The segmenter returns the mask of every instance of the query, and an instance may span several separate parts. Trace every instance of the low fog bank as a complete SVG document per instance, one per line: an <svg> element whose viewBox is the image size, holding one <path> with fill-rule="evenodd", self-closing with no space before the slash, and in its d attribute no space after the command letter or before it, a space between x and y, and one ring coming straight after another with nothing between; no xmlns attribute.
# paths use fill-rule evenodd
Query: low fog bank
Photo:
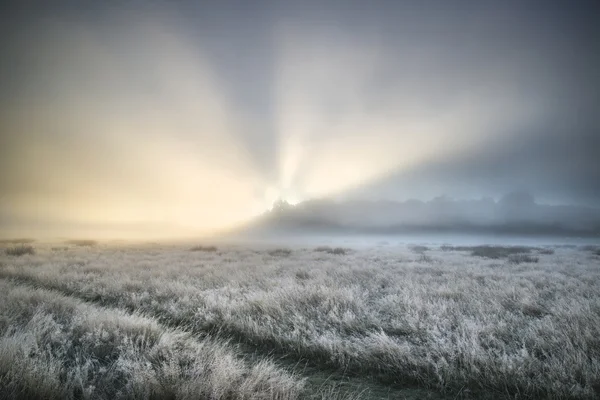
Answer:
<svg viewBox="0 0 600 400"><path fill-rule="evenodd" d="M283 234L264 234L253 236L239 236L210 240L218 246L259 249L272 249L277 248L297 250L323 247L359 250L376 249L399 249L410 248L414 246L427 246L433 248L444 246L513 246L581 248L587 246L596 246L598 242L597 238L585 237L514 235L480 234L456 234L452 233L442 234L396 234L392 235L358 234L301 234L285 233Z"/></svg>
<svg viewBox="0 0 600 400"><path fill-rule="evenodd" d="M600 209L570 205L550 205L538 204L532 195L522 192L513 192L496 201L490 197L477 200L456 200L445 197L437 197L430 201L409 200L404 202L386 201L353 201L337 202L330 200L312 200L293 206L283 201L276 202L271 210L236 233L240 236L258 237L281 236L324 236L328 237L353 236L401 236L413 239L421 237L429 238L439 236L443 242L448 237L483 237L488 236L502 238L528 237L565 238L600 238Z"/></svg>

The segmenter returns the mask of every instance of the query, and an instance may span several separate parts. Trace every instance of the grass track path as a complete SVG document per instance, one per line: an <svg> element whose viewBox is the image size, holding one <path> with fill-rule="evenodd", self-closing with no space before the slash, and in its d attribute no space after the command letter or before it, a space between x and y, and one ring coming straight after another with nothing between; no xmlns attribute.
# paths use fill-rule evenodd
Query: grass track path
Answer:
<svg viewBox="0 0 600 400"><path fill-rule="evenodd" d="M193 328L192 333L196 335L203 336L210 334L214 337L226 339L237 346L243 358L252 364L264 359L268 359L282 369L287 371L296 373L299 377L306 379L307 392L315 394L314 398L324 398L318 393L331 393L338 392L343 395L339 398L378 400L404 399L408 400L425 399L437 400L448 399L459 399L470 398L461 393L448 397L431 390L415 387L404 387L393 384L382 384L376 377L353 374L320 365L309 359L297 357L276 349L266 350L265 346L257 346L248 341L244 341L240 335L228 335L220 330L214 331L201 331ZM59 293L64 296L75 298L85 303L109 309L117 309L107 304L100 299L89 299L75 291L67 290L50 285L45 285L30 277L0 277L0 279L8 281L14 284L37 288ZM159 316L150 314L145 316L155 318L162 325L173 328L182 328Z"/></svg>

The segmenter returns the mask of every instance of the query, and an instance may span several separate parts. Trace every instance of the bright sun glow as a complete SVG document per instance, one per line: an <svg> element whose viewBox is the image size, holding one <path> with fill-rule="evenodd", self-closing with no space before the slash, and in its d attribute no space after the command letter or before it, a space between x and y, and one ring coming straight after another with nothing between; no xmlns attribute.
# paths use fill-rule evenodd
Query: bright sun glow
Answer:
<svg viewBox="0 0 600 400"><path fill-rule="evenodd" d="M299 204L302 200L293 190L289 189L279 189L272 186L266 189L265 196L265 203L267 209L271 209L274 203L280 200L284 201L291 205L295 205Z"/></svg>

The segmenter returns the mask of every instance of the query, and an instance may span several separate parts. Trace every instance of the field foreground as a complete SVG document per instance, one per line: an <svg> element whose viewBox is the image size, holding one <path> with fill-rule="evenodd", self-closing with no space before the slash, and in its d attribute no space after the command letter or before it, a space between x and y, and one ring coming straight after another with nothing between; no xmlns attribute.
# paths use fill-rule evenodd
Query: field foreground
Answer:
<svg viewBox="0 0 600 400"><path fill-rule="evenodd" d="M538 398L589 399L600 397L600 254L597 247L477 247L381 245L359 249L319 247L313 248L227 245L215 246L94 244L72 242L65 244L2 245L0 252L0 398L93 399L117 398L294 399Z"/></svg>

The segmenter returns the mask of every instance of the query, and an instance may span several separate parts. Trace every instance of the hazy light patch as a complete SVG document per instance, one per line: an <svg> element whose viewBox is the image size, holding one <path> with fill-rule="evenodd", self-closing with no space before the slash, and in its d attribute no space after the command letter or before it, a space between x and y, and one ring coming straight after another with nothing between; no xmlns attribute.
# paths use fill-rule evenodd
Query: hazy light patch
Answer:
<svg viewBox="0 0 600 400"><path fill-rule="evenodd" d="M502 141L537 118L542 107L519 94L518 87L509 80L492 84L485 79L485 74L469 84L457 82L454 88L438 87L427 80L445 69L436 65L436 60L407 62L406 58L419 55L413 48L392 52L368 38L340 40L314 30L282 31L276 94L278 108L276 117L280 146L280 186L291 188L309 198L335 195L391 173L430 161L443 154L472 150L501 133Z"/></svg>
<svg viewBox="0 0 600 400"><path fill-rule="evenodd" d="M198 45L193 45L172 31L163 30L159 24L149 22L138 26L112 25L113 32L67 24L63 27L51 26L41 28L29 51L42 67L44 75L34 68L30 73L38 81L23 103L28 103L27 113L17 109L5 112L13 137L8 168L2 175L2 183L8 194L2 198L2 211L15 217L39 219L49 216L65 223L114 224L149 223L178 225L201 232L210 232L235 225L249 218L262 200L256 191L266 186L239 140L243 122L236 119L236 114L223 94L224 90Z"/></svg>

